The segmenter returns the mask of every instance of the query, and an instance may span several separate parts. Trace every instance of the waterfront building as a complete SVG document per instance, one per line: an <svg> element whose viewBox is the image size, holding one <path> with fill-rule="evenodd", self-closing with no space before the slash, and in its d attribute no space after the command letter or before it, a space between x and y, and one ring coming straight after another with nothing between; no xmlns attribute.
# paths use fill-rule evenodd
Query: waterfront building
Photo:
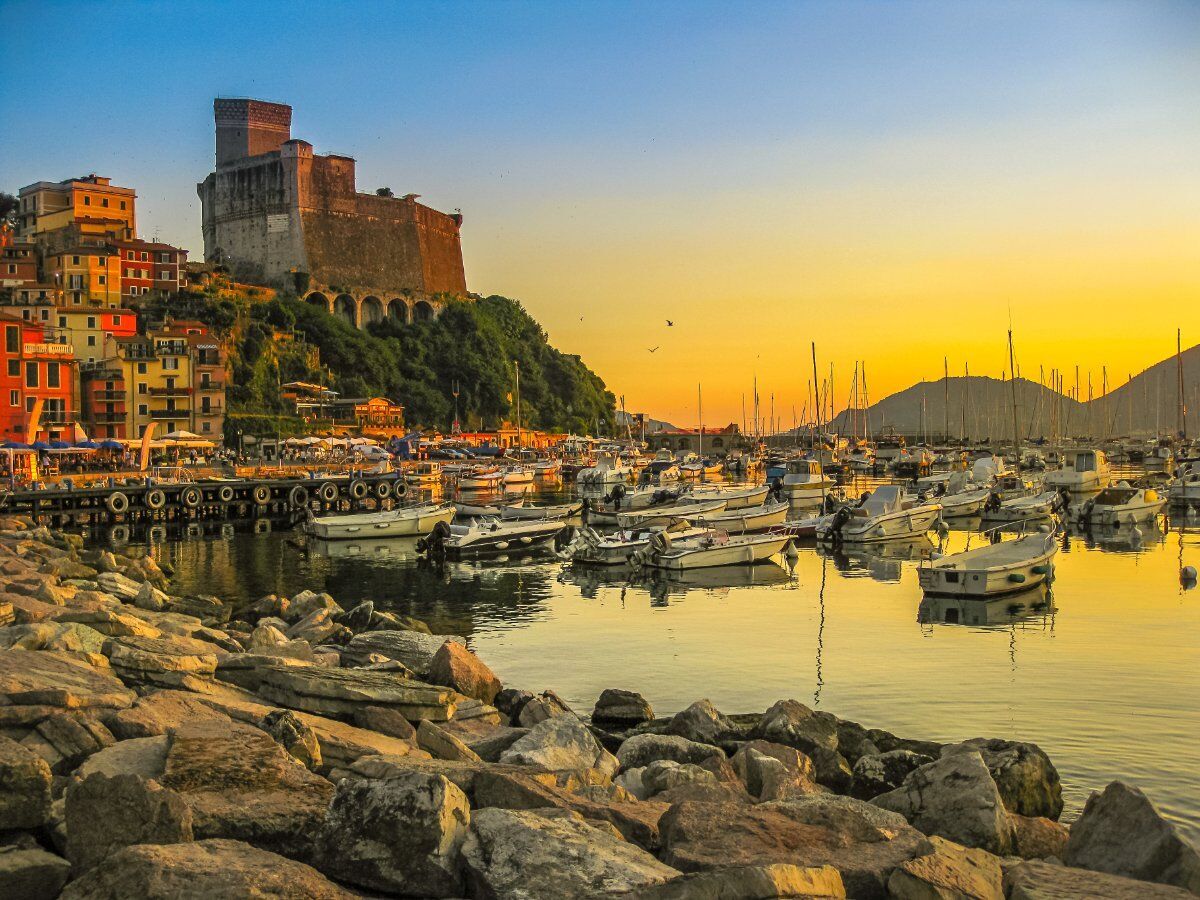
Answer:
<svg viewBox="0 0 1200 900"><path fill-rule="evenodd" d="M0 439L12 441L69 439L74 436L76 365L73 347L55 330L42 323L0 313L0 329L4 332L0 347Z"/></svg>
<svg viewBox="0 0 1200 900"><path fill-rule="evenodd" d="M354 410L354 417L360 428L366 429L393 428L403 428L404 418L404 407L393 403L389 399L376 397L355 405Z"/></svg>
<svg viewBox="0 0 1200 900"><path fill-rule="evenodd" d="M741 446L742 438L739 427L733 422L722 428L704 428L702 435L700 429L688 429L684 428L667 430L646 434L646 443L651 451L666 449L678 453L695 452L723 456L731 450Z"/></svg>
<svg viewBox="0 0 1200 900"><path fill-rule="evenodd" d="M136 194L134 189L113 185L110 178L92 174L57 182L38 182L19 189L16 217L18 237L33 239L48 249L57 249L68 245L97 246L117 240L130 240L136 236Z"/></svg>
<svg viewBox="0 0 1200 900"><path fill-rule="evenodd" d="M184 289L187 279L187 251L165 243L135 239L117 241L113 244L120 261L120 293L125 303L135 303L141 297L154 292L169 294Z"/></svg>

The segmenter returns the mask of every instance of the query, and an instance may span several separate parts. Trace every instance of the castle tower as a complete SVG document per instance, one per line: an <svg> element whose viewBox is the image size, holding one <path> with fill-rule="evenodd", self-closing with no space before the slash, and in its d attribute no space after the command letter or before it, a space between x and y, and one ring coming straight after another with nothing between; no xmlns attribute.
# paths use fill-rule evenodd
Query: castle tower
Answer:
<svg viewBox="0 0 1200 900"><path fill-rule="evenodd" d="M291 137L290 131L292 110L288 105L243 98L219 98L214 101L214 114L216 129L216 164L218 168L241 159L277 150Z"/></svg>

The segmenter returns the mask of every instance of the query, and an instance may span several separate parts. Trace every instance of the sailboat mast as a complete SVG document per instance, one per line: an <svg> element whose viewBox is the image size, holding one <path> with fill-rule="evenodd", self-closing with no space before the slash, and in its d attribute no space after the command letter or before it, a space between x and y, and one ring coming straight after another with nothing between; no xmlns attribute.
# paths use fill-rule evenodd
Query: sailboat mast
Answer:
<svg viewBox="0 0 1200 900"><path fill-rule="evenodd" d="M699 427L698 450L698 456L703 460L703 445L704 429L703 422L702 399L701 385L698 381L698 409Z"/></svg>
<svg viewBox="0 0 1200 900"><path fill-rule="evenodd" d="M811 343L814 396L816 413L816 428L820 431L822 424L822 409L819 394L819 379L816 360L815 341ZM816 433L814 430L813 441L813 450L816 451Z"/></svg>
<svg viewBox="0 0 1200 900"><path fill-rule="evenodd" d="M869 443L870 439L870 429L869 410L870 404L866 377L865 360L861 362L862 394L863 414L864 436Z"/></svg>
<svg viewBox="0 0 1200 900"><path fill-rule="evenodd" d="M943 405L944 403L943 441L949 443L949 386L948 357L944 357L944 378L943 380L944 392Z"/></svg>
<svg viewBox="0 0 1200 900"><path fill-rule="evenodd" d="M519 450L521 446L521 427L520 402L519 361L514 360L516 409L517 441L517 446Z"/></svg>
<svg viewBox="0 0 1200 900"><path fill-rule="evenodd" d="M1186 418L1186 402L1184 388L1184 381L1181 351L1181 329L1177 329L1177 367L1178 389L1178 408L1177 412L1179 436L1186 441L1187 437Z"/></svg>
<svg viewBox="0 0 1200 900"><path fill-rule="evenodd" d="M1017 464L1020 465L1021 455L1021 444L1018 420L1017 395L1012 332L1011 327L1008 331L1008 346L1010 362L1010 372L1012 376L1010 380L1012 401L1012 407L1014 434L1014 446Z"/></svg>

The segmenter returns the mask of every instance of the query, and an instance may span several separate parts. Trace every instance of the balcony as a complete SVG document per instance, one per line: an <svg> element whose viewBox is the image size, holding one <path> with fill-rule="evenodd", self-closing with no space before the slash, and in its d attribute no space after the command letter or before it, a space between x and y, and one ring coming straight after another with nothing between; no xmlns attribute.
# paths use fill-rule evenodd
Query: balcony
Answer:
<svg viewBox="0 0 1200 900"><path fill-rule="evenodd" d="M42 425L65 425L73 423L77 418L74 412L59 410L44 410L42 412L40 421Z"/></svg>
<svg viewBox="0 0 1200 900"><path fill-rule="evenodd" d="M90 417L92 422L96 424L125 424L127 417L127 413L123 412L95 412Z"/></svg>
<svg viewBox="0 0 1200 900"><path fill-rule="evenodd" d="M225 410L223 405L210 405L208 408L200 407L194 410L194 414L197 416L219 416L224 414Z"/></svg>
<svg viewBox="0 0 1200 900"><path fill-rule="evenodd" d="M95 401L121 401L126 399L126 392L122 390L117 390L99 389L101 390L92 391L89 396Z"/></svg>
<svg viewBox="0 0 1200 900"><path fill-rule="evenodd" d="M188 386L177 386L173 387L149 387L149 396L168 397L173 397L190 396L192 393L192 388Z"/></svg>
<svg viewBox="0 0 1200 900"><path fill-rule="evenodd" d="M175 408L177 409L154 409L150 410L150 418L157 420L172 420L187 419L191 417L192 411L188 409Z"/></svg>

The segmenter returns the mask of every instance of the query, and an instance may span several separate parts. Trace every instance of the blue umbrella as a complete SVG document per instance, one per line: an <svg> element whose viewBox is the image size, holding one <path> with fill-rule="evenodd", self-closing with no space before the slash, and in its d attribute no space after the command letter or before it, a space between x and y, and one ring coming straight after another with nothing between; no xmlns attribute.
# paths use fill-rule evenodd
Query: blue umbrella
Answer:
<svg viewBox="0 0 1200 900"><path fill-rule="evenodd" d="M102 446L91 440L86 440L75 445L77 448L88 449L97 449Z"/></svg>
<svg viewBox="0 0 1200 900"><path fill-rule="evenodd" d="M124 445L118 441L110 439L102 442L99 446L103 449L109 449L122 450L124 449Z"/></svg>
<svg viewBox="0 0 1200 900"><path fill-rule="evenodd" d="M29 445L25 443L12 441L7 441L0 445L0 449L30 449Z"/></svg>
<svg viewBox="0 0 1200 900"><path fill-rule="evenodd" d="M70 449L72 445L66 441L58 440L49 442L49 448L52 449L59 450Z"/></svg>
<svg viewBox="0 0 1200 900"><path fill-rule="evenodd" d="M47 450L51 449L50 444L44 441L37 441L32 444L31 448L35 450Z"/></svg>

